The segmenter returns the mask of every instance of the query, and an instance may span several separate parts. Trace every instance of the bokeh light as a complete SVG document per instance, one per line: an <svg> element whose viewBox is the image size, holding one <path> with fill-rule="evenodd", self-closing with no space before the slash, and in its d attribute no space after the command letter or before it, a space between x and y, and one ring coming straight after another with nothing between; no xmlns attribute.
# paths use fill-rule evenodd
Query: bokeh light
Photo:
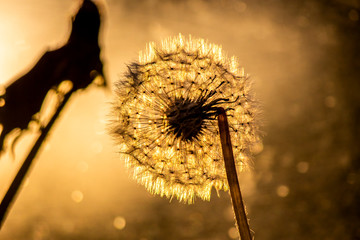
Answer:
<svg viewBox="0 0 360 240"><path fill-rule="evenodd" d="M236 227L232 227L228 230L228 234L231 239L239 239L239 233Z"/></svg>
<svg viewBox="0 0 360 240"><path fill-rule="evenodd" d="M281 197L286 197L289 193L290 190L288 186L285 185L281 185L277 187L276 191L278 196Z"/></svg>
<svg viewBox="0 0 360 240"><path fill-rule="evenodd" d="M307 173L309 169L309 163L304 161L303 162L299 162L296 167L297 167L298 172L301 173Z"/></svg>
<svg viewBox="0 0 360 240"><path fill-rule="evenodd" d="M71 193L71 198L75 203L79 203L83 201L84 196L82 192L78 190L76 190Z"/></svg>
<svg viewBox="0 0 360 240"><path fill-rule="evenodd" d="M113 222L114 227L119 230L120 230L124 229L126 225L126 221L124 217L118 216L117 218L116 216Z"/></svg>

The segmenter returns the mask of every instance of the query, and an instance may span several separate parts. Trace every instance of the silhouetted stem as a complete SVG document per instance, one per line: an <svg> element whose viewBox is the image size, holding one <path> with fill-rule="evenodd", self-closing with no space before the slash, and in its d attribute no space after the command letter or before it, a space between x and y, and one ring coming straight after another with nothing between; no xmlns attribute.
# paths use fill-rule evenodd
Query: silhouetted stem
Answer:
<svg viewBox="0 0 360 240"><path fill-rule="evenodd" d="M228 180L233 207L241 240L252 240L251 235L247 217L246 215L239 184L236 169L232 147L231 140L227 118L225 110L223 108L219 108L218 123L223 154L224 159L225 163L226 172Z"/></svg>
<svg viewBox="0 0 360 240"><path fill-rule="evenodd" d="M43 128L39 137L23 163L17 174L14 179L0 204L0 229L2 227L8 212L10 208L13 203L19 189L26 175L30 168L32 163L51 128L55 122L66 103L69 99L73 91L70 91L65 95L63 100L58 107L56 111L45 128Z"/></svg>

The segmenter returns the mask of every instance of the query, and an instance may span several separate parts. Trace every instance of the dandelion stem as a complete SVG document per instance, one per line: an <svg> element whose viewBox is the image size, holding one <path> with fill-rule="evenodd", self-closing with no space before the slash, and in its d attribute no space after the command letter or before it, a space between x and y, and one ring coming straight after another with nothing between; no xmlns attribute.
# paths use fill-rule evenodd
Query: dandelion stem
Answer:
<svg viewBox="0 0 360 240"><path fill-rule="evenodd" d="M230 189L230 192L234 211L236 218L238 229L240 234L241 240L252 240L251 235L247 217L245 211L238 180L232 147L229 129L226 113L223 108L219 108L218 123L219 127L221 144L225 163L226 172Z"/></svg>
<svg viewBox="0 0 360 240"><path fill-rule="evenodd" d="M39 137L32 148L27 157L24 161L22 165L14 179L0 204L0 230L2 227L8 212L11 206L12 205L21 185L37 154L40 148L51 128L55 122L66 103L69 99L73 91L69 91L64 97L60 104L56 110L56 111L45 128L43 128Z"/></svg>

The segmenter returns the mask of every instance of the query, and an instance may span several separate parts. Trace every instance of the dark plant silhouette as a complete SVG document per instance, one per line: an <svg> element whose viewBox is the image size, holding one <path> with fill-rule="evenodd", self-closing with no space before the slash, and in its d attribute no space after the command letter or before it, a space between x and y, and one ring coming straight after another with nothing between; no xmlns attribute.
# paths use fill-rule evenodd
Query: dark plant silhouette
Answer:
<svg viewBox="0 0 360 240"><path fill-rule="evenodd" d="M6 87L5 91L5 95L1 96L5 101L5 105L0 108L0 122L3 127L0 137L0 153L4 148L4 140L7 134L16 128L27 129L29 123L33 118L34 114L39 112L46 95L50 89L55 88L64 80L70 80L73 85L73 91L86 88L94 79L98 75L103 75L103 65L99 57L100 51L98 43L98 38L100 23L100 14L95 4L89 0L84 1L72 24L72 31L68 42L61 48L51 51L47 51L40 59L30 71Z"/></svg>
<svg viewBox="0 0 360 240"><path fill-rule="evenodd" d="M84 0L79 10L72 23L72 30L68 42L62 47L56 50L46 52L29 72L6 87L4 96L0 96L5 102L0 108L0 122L3 127L0 137L0 152L4 150L4 138L14 129L19 128L22 130L27 129L29 122L33 119L34 115L40 111L47 93L52 89L57 89L61 82L68 80L72 82L72 89L64 93L58 92L59 101L55 112L47 125L42 127L40 135L9 188L0 205L0 228L11 204L42 143L50 129L73 92L85 88L90 85L97 76L102 76L104 80L102 84L105 88L107 85L103 73L103 65L100 59L100 48L98 43L98 39L101 19L99 11L96 5L90 0Z"/></svg>

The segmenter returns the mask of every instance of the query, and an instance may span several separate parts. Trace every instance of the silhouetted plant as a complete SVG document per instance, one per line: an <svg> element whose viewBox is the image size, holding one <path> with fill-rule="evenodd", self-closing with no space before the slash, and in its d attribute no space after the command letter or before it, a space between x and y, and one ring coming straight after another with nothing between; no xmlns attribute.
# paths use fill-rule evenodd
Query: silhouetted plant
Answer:
<svg viewBox="0 0 360 240"><path fill-rule="evenodd" d="M100 14L96 5L91 0L84 0L79 10L72 23L72 30L68 42L61 48L51 51L46 52L29 72L12 83L0 92L0 123L2 126L0 137L0 153L4 150L3 145L5 137L15 129L20 129L20 135L23 130L28 128L29 122L33 120L40 110L44 102L46 95L52 90L57 89L58 105L46 126L40 126L41 133L10 186L0 205L0 228L13 201L38 151L55 121L73 92L86 88L99 76L103 77L103 65L100 59L100 48L98 42L100 23ZM58 87L65 81L70 82L69 87L65 92L59 91ZM106 86L105 79L101 85ZM16 138L12 145L16 142Z"/></svg>

